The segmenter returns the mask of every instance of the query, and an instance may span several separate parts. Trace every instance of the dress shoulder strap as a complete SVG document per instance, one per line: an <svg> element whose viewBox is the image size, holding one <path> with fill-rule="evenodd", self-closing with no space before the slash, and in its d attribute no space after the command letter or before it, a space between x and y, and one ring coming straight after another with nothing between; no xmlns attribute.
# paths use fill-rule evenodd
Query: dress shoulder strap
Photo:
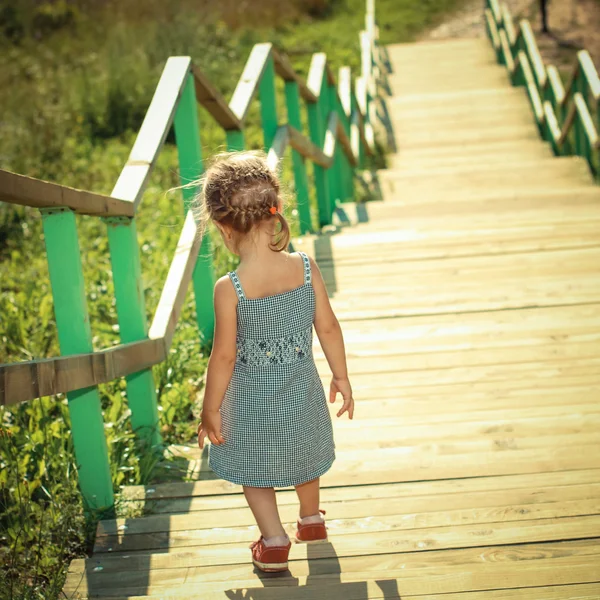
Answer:
<svg viewBox="0 0 600 600"><path fill-rule="evenodd" d="M236 272L231 270L228 275L233 285L239 300L245 299L244 292Z"/></svg>
<svg viewBox="0 0 600 600"><path fill-rule="evenodd" d="M312 275L310 261L308 256L303 252L298 252L302 258L304 266L304 283L306 284L311 283L312 279Z"/></svg>

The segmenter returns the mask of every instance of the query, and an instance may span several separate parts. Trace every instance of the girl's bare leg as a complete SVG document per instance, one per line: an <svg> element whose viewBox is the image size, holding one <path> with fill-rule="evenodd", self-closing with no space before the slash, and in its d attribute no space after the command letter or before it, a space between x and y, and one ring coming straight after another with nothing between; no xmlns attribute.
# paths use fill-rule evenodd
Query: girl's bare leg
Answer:
<svg viewBox="0 0 600 600"><path fill-rule="evenodd" d="M243 487L244 493L262 535L266 540L273 538L286 538L286 534L281 522L276 501L275 489L270 488Z"/></svg>
<svg viewBox="0 0 600 600"><path fill-rule="evenodd" d="M300 485L295 488L300 502L300 518L302 519L308 517L319 515L320 497L320 479L319 478Z"/></svg>

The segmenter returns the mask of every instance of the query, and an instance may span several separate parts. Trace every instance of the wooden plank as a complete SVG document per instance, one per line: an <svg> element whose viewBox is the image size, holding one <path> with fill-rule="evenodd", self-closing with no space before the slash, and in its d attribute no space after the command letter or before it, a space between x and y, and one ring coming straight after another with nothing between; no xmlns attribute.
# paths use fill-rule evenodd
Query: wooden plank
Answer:
<svg viewBox="0 0 600 600"><path fill-rule="evenodd" d="M289 140L288 127L286 126L280 126L278 129L274 139L272 147L269 149L267 157L267 163L272 170L277 171L280 167L280 163L282 159Z"/></svg>
<svg viewBox="0 0 600 600"><path fill-rule="evenodd" d="M515 45L519 31L515 29L514 23L509 7L504 1L501 5L502 19L507 36L510 43L511 48Z"/></svg>
<svg viewBox="0 0 600 600"><path fill-rule="evenodd" d="M313 103L317 102L318 98L308 87L306 83L295 71L285 55L273 48L272 50L274 61L275 71L280 77L286 81L295 81L298 85L299 92L306 102Z"/></svg>
<svg viewBox="0 0 600 600"><path fill-rule="evenodd" d="M323 84L323 80L326 75L327 58L325 53L316 53L312 55L307 82L307 86L314 97L319 98L321 90Z"/></svg>
<svg viewBox="0 0 600 600"><path fill-rule="evenodd" d="M600 80L598 73L589 53L586 49L579 51L577 56L581 70L584 75L593 98L597 103L600 99Z"/></svg>
<svg viewBox="0 0 600 600"><path fill-rule="evenodd" d="M358 159L359 155L354 153L350 138L348 136L341 120L338 117L336 125L336 133L337 139L340 143L343 151L347 158L350 165L354 167L358 166ZM327 142L327 136L326 139Z"/></svg>
<svg viewBox="0 0 600 600"><path fill-rule="evenodd" d="M149 332L150 339L164 339L165 348L169 349L174 333L196 262L201 242L201 237L197 229L192 210L187 213L169 270Z"/></svg>
<svg viewBox="0 0 600 600"><path fill-rule="evenodd" d="M57 208L66 207L79 214L83 214L107 217L112 216L132 217L135 211L134 205L129 201L69 187L21 175L0 169L0 201L15 204L39 208Z"/></svg>
<svg viewBox="0 0 600 600"><path fill-rule="evenodd" d="M0 405L7 405L93 386L142 370L163 361L166 357L163 339L148 340L119 345L100 351L69 356L0 365Z"/></svg>
<svg viewBox="0 0 600 600"><path fill-rule="evenodd" d="M309 571L309 567L314 568L315 562L302 560L292 562L294 576L284 576L276 579L260 578L249 571L246 554L244 564L232 565L225 570L221 567L177 567L148 571L127 571L116 574L100 572L72 573L65 591L74 591L77 585L81 593L86 593L88 589L107 595L111 589L130 596L139 593L163 592L180 584L202 584L203 593L213 590L226 590L253 586L271 588L275 594L268 598L279 598L282 586L310 585L319 587L319 592L323 593L327 584L399 579L398 584L405 594L426 594L435 589L442 589L447 593L453 592L589 582L597 583L598 544L582 541L569 543L527 544L519 546L478 548L428 552L426 561L419 552L392 554L381 556L336 557L318 560L318 571Z"/></svg>
<svg viewBox="0 0 600 600"><path fill-rule="evenodd" d="M505 600L521 600L525 597L529 600L596 600L600 595L600 583L558 585L550 587L535 587L467 592L415 595L399 594L397 580L383 579L378 581L370 580L363 582L325 584L321 590L322 596L334 600ZM261 600L278 600L278 596L281 592L275 588L256 587L225 591L226 596L220 591L206 591L206 600L221 599L225 597L235 597L236 592L250 598L259 593ZM297 585L288 587L285 599L294 600L315 600L313 586ZM162 600L171 600L192 597L197 588L196 584L184 585L161 593ZM111 596L106 600L147 600L150 596Z"/></svg>
<svg viewBox="0 0 600 600"><path fill-rule="evenodd" d="M352 488L342 488L345 493L337 502L328 502L328 526L339 535L355 535L360 532L437 527L461 523L477 524L598 514L600 506L598 483L542 488L535 486L536 477L530 477L531 487L523 489L500 489L466 493L444 493L409 496L405 494L383 498L353 498ZM118 536L121 541L133 536L164 532L172 535L176 531L188 532L190 538L189 545L195 545L194 539L204 539L203 545L227 543L220 537L208 537L215 524L228 528L243 528L256 524L247 506L193 510L193 506L202 507L206 498L196 498L193 504L190 498L183 498L178 501L163 502L162 505L178 508L173 514L162 510L158 514L136 520L137 529L118 529L129 522L125 520L102 522L98 528L97 539L108 538L100 543L104 548ZM294 524L298 513L297 503L279 503L283 523ZM189 534L196 530L204 530L203 537ZM404 492L400 486L396 486L397 492ZM350 521L364 519L358 524ZM232 535L238 536L240 532L235 530ZM182 541L177 546L188 545ZM145 530L138 530L143 525Z"/></svg>
<svg viewBox="0 0 600 600"><path fill-rule="evenodd" d="M334 112L330 112L324 139L323 152L330 160L333 160L334 155L337 142L338 118L337 114Z"/></svg>
<svg viewBox="0 0 600 600"><path fill-rule="evenodd" d="M600 515L583 516L533 520L529 521L486 523L483 529L481 524L430 528L425 532L418 529L402 529L402 536L399 540L397 531L370 531L335 537L335 552L331 544L319 544L312 547L309 554L306 544L298 544L294 549L292 561L306 560L309 556L314 559L385 555L391 552L400 553L500 545L584 539L600 536ZM175 550L168 553L148 553L140 551L125 557L121 555L100 554L92 559L77 559L72 562L68 572L76 573L100 566L105 576L125 570L132 571L188 567L245 564L248 560L248 549L239 543L198 546L186 551Z"/></svg>
<svg viewBox="0 0 600 600"><path fill-rule="evenodd" d="M325 168L329 168L332 163L332 158L327 155L300 132L290 125L287 125L290 146L300 153L304 157Z"/></svg>
<svg viewBox="0 0 600 600"><path fill-rule="evenodd" d="M191 65L191 59L187 57L170 57L166 64L145 117L127 161L111 193L113 197L132 202L136 209L140 202L147 182L159 152L167 135L175 114L178 101L183 91Z"/></svg>
<svg viewBox="0 0 600 600"><path fill-rule="evenodd" d="M531 25L527 19L520 20L520 28L522 36L524 40L527 51L527 57L531 63L535 75L535 79L539 88L543 90L546 85L547 77L544 63L540 54Z"/></svg>
<svg viewBox="0 0 600 600"><path fill-rule="evenodd" d="M241 123L244 122L251 102L258 88L259 83L265 70L268 61L271 56L272 48L272 44L268 43L255 44L247 61L239 80L229 105L232 112Z"/></svg>
<svg viewBox="0 0 600 600"><path fill-rule="evenodd" d="M352 106L352 90L351 69L347 66L339 68L338 85L338 93L342 107L347 118L351 118Z"/></svg>
<svg viewBox="0 0 600 600"><path fill-rule="evenodd" d="M580 93L575 93L573 97L577 112L581 123L582 123L587 139L588 143L592 149L596 149L600 148L600 138L597 131L584 98Z"/></svg>
<svg viewBox="0 0 600 600"><path fill-rule="evenodd" d="M197 100L209 113L222 128L226 130L242 130L242 123L233 112L223 97L199 68L192 64L192 73L194 77L196 96Z"/></svg>
<svg viewBox="0 0 600 600"><path fill-rule="evenodd" d="M322 490L324 502L341 502L354 499L369 500L377 498L391 498L446 494L472 494L483 491L500 490L534 489L543 487L581 485L597 482L600 470L596 469L581 469L559 472L541 472L523 475L507 475L488 477L461 479L449 479L396 483L389 483L341 488L326 488ZM240 487L219 480L159 484L155 485L125 487L127 500L168 501L175 499L191 500L196 497L200 499L198 507L219 508L223 502L223 508L246 506ZM297 499L294 491L278 491L278 503L283 506L290 503L296 505ZM105 535L115 533L113 519L99 523L99 534ZM215 485L221 486L217 491Z"/></svg>
<svg viewBox="0 0 600 600"><path fill-rule="evenodd" d="M576 518L600 512L600 501L592 498L581 500L526 504L513 503L509 505L492 506L480 509L471 507L460 509L449 508L438 511L424 511L414 512L414 503L406 512L380 516L373 514L345 519L338 515L338 507L328 506L328 512L335 515L328 518L327 525L331 536L337 539L356 536L358 531L366 535L382 532L394 532L405 540L426 538L430 533L435 536L443 526L447 530L466 525L485 530L485 526L498 522L505 524L509 522L526 526L533 519ZM218 544L238 544L244 547L259 537L260 533L251 515L246 518L247 524L242 526L231 525L223 510L222 514L202 513L214 524L222 524L216 537L214 528L168 531L128 535L110 535L97 537L94 552L98 554L109 553L114 557L122 553L157 551L174 551L181 552L185 549ZM294 524L297 517L297 506L290 510L284 509L282 519L289 536L294 535Z"/></svg>
<svg viewBox="0 0 600 600"><path fill-rule="evenodd" d="M561 77L559 73L557 68L553 65L549 65L547 68L548 81L554 95L556 101L558 105L564 104L565 92Z"/></svg>

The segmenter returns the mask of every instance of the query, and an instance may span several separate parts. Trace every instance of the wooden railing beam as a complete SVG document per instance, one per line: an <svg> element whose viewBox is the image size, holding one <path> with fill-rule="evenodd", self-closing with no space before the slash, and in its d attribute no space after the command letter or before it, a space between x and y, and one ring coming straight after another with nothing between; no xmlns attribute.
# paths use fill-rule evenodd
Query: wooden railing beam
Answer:
<svg viewBox="0 0 600 600"><path fill-rule="evenodd" d="M180 96L186 83L192 60L188 57L172 57L168 59L147 112L125 166L121 172L111 194L114 197L133 202L136 208L141 200L149 176L172 123Z"/></svg>
<svg viewBox="0 0 600 600"><path fill-rule="evenodd" d="M201 237L198 233L192 210L189 210L186 215L184 223L160 298L149 332L149 338L154 339L164 338L165 348L169 348L171 343L180 312L183 305L196 262L201 242ZM212 290L205 290L208 295Z"/></svg>
<svg viewBox="0 0 600 600"><path fill-rule="evenodd" d="M305 158L324 168L329 168L331 165L331 158L325 155L323 151L291 125L287 125L290 146L301 154Z"/></svg>
<svg viewBox="0 0 600 600"><path fill-rule="evenodd" d="M255 45L247 61L241 76L239 80L229 105L230 109L240 122L244 122L252 100L258 88L261 79L271 56L272 44L268 43L264 43Z"/></svg>
<svg viewBox="0 0 600 600"><path fill-rule="evenodd" d="M199 104L201 104L224 130L242 130L243 125L233 112L223 97L216 89L205 75L196 67L192 65L192 71L195 83L196 97Z"/></svg>
<svg viewBox="0 0 600 600"><path fill-rule="evenodd" d="M53 208L66 207L79 214L98 216L116 216L130 217L134 215L135 209L134 204L129 201L111 197L33 178L0 169L0 201L37 208Z"/></svg>
<svg viewBox="0 0 600 600"><path fill-rule="evenodd" d="M92 387L141 370L163 361L167 357L163 339L155 340L146 339L141 341L116 346L103 350L66 356L0 365L0 405L10 405L38 398Z"/></svg>

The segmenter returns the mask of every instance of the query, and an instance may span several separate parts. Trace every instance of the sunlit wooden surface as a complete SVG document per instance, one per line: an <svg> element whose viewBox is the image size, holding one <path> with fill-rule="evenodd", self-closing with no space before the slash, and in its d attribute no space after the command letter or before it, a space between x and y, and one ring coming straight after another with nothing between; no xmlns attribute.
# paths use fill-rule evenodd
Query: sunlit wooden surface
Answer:
<svg viewBox="0 0 600 600"><path fill-rule="evenodd" d="M390 46L392 96L386 101L398 153L389 156L389 169L378 174L384 201L369 204L361 215L366 221L327 238L297 243L317 257L344 329L357 406L355 421L335 420L338 461L323 480L323 507L328 512L329 544L292 547L289 574L265 577L253 571L247 545L259 535L238 487L211 478L205 458L192 448L178 448L200 481L132 489L129 496L144 499L155 514L135 519L102 522L92 558L73 562L65 589L70 597L293 600L298 599L544 600L600 598L600 192L580 159L554 157L537 136L524 90L510 87L503 67L497 66L487 40ZM292 527L297 509L293 491L280 492L281 516ZM327 384L327 366L318 348L317 362Z"/></svg>

